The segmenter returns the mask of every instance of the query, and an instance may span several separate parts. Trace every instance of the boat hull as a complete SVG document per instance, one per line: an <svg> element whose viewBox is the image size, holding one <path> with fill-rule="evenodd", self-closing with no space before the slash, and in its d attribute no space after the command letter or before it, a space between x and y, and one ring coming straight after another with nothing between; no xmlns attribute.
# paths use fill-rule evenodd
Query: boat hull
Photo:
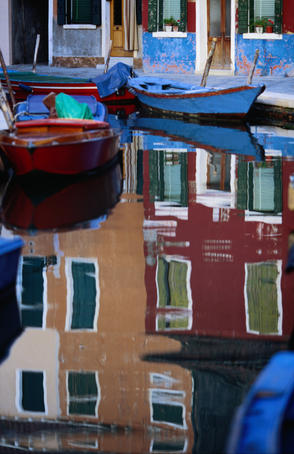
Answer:
<svg viewBox="0 0 294 454"><path fill-rule="evenodd" d="M42 76L39 75L39 80L32 75L32 80L22 79L22 72L8 71L11 87L14 93L16 102L26 101L28 94L41 95L45 96L52 92L57 93L65 93L72 96L85 95L90 96L94 96L98 101L111 106L123 106L126 104L131 104L135 102L135 96L124 87L121 88L111 95L101 98L98 91L96 83L77 78L69 78ZM5 77L3 73L0 73L0 79L2 84L5 89L8 89Z"/></svg>
<svg viewBox="0 0 294 454"><path fill-rule="evenodd" d="M60 125L67 123L63 121L41 120L21 122L17 125L21 126L21 132L18 132L14 135L0 134L0 146L7 159L10 163L16 175L24 175L35 171L39 171L54 174L72 175L84 173L104 166L108 163L112 162L119 152L119 134L108 128L100 130L88 130L73 132L69 132ZM49 126L49 137L43 138L42 134L43 128ZM54 128L54 123L58 123L59 128ZM77 124L83 122L81 119ZM89 121L84 121L89 124Z"/></svg>
<svg viewBox="0 0 294 454"><path fill-rule="evenodd" d="M192 117L216 118L220 117L223 119L230 118L241 119L245 117L258 96L264 91L264 86L247 86L249 85L220 89L210 89L186 90L170 92L148 90L148 84L146 90L142 89L135 78L130 81L130 85L137 97L140 103L149 110L157 112L160 111L169 115L183 117L187 116Z"/></svg>

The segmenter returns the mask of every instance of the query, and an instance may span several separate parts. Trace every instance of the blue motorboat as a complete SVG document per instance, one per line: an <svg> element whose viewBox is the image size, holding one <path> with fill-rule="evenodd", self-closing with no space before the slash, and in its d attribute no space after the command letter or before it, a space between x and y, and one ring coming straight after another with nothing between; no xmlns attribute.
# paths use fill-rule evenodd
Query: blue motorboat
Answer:
<svg viewBox="0 0 294 454"><path fill-rule="evenodd" d="M191 117L199 117L229 119L240 119L245 118L256 99L265 89L265 85L246 85L221 88L206 87L182 83L176 81L153 77L145 76L128 78L128 87L131 92L136 95L140 103L149 110L154 111L159 111L171 115Z"/></svg>
<svg viewBox="0 0 294 454"><path fill-rule="evenodd" d="M294 443L294 351L281 351L273 356L269 363L262 371L252 386L245 400L235 416L228 444L227 454L286 454L293 453Z"/></svg>

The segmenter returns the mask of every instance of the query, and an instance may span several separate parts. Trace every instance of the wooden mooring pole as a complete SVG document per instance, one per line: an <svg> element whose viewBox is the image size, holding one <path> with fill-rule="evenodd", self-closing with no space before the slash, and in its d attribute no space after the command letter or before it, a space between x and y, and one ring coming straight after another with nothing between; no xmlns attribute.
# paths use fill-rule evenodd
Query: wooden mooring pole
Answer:
<svg viewBox="0 0 294 454"><path fill-rule="evenodd" d="M5 62L1 49L0 50L0 61L1 65L5 78L11 102L13 109L16 103L14 95L10 81L7 70ZM2 87L1 85L1 89L3 89Z"/></svg>
<svg viewBox="0 0 294 454"><path fill-rule="evenodd" d="M247 81L247 83L249 86L252 82L252 80L256 65L258 57L259 57L259 49L256 49L254 59L251 67L249 73Z"/></svg>
<svg viewBox="0 0 294 454"><path fill-rule="evenodd" d="M216 46L217 40L217 38L213 38L211 48L207 59L206 62L202 78L200 85L201 86L205 87L208 75L212 61Z"/></svg>

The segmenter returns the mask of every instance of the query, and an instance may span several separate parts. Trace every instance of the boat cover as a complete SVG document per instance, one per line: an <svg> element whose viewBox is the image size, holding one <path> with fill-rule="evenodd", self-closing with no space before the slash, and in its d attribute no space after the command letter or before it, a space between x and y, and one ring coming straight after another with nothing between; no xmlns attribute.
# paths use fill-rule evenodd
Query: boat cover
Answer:
<svg viewBox="0 0 294 454"><path fill-rule="evenodd" d="M96 84L100 97L103 98L110 95L114 93L128 83L128 79L134 75L132 67L122 62L119 62L109 69L107 73L100 75L95 78L90 79L90 81Z"/></svg>
<svg viewBox="0 0 294 454"><path fill-rule="evenodd" d="M59 118L70 118L89 119L93 119L93 115L87 103L78 101L71 96L64 93L59 93L55 98L55 105L57 114Z"/></svg>

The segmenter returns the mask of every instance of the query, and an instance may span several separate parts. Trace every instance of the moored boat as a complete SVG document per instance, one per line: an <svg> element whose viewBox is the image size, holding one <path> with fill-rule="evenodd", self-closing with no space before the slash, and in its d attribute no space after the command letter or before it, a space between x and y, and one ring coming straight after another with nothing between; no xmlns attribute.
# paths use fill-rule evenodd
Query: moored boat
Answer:
<svg viewBox="0 0 294 454"><path fill-rule="evenodd" d="M274 355L267 366L264 368L251 388L243 403L236 414L232 427L227 449L227 454L244 454L248 453L265 454L285 454L293 452L294 432L294 351L282 351Z"/></svg>
<svg viewBox="0 0 294 454"><path fill-rule="evenodd" d="M218 119L232 119L239 120L246 117L252 105L260 94L264 91L265 85L251 85L235 86L224 88L205 87L186 84L175 81L152 77L141 76L128 79L128 87L137 97L140 103L146 108L154 112L159 111L164 114L183 117L196 117Z"/></svg>
<svg viewBox="0 0 294 454"><path fill-rule="evenodd" d="M132 72L132 68L121 62L115 65L105 74L101 74L94 78L65 77L51 74L41 74L30 72L11 70L7 71L16 102L24 101L29 94L41 94L47 96L51 91L57 94L62 92L71 95L92 95L99 101L109 105L115 105L116 107L134 102L135 97L126 87L126 83L129 76ZM0 72L0 79L3 87L8 88L4 72Z"/></svg>
<svg viewBox="0 0 294 454"><path fill-rule="evenodd" d="M15 107L15 118L19 121L23 121L41 119L48 118L50 114L48 107L42 101L47 97L44 95L28 95L27 100L17 103ZM71 97L79 103L86 104L89 108L94 120L99 121L107 121L108 112L106 106L102 103L98 101L93 95L89 96L83 95L75 95Z"/></svg>
<svg viewBox="0 0 294 454"><path fill-rule="evenodd" d="M16 175L24 175L36 171L40 171L48 173L73 175L83 173L107 165L117 157L119 150L119 133L111 128L108 123L93 120L75 119L50 118L15 123L16 130L10 132L3 129L0 134L0 149L12 167Z"/></svg>

